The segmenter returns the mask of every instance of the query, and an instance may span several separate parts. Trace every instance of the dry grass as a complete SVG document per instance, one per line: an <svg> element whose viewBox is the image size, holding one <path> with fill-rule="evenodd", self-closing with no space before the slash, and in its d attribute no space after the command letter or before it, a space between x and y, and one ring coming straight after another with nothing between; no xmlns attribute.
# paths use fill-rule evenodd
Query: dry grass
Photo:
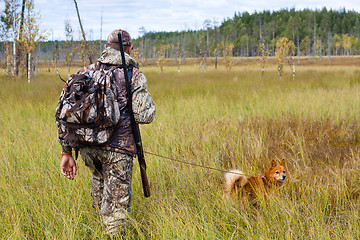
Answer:
<svg viewBox="0 0 360 240"><path fill-rule="evenodd" d="M176 67L167 67L165 73L161 74L158 68L150 67L142 68L148 78L148 85L157 107L156 120L150 125L141 127L145 150L189 162L221 169L239 168L250 175L261 173L272 159L287 159L290 176L280 195L276 195L267 203L261 202L259 207L241 206L238 202L224 200L222 196L223 173L171 161L147 154L148 171L152 192L151 198L145 200L142 195L141 183L136 164L133 185L132 217L126 231L129 239L344 239L357 239L360 235L359 213L360 209L360 144L359 140L360 134L360 72L354 67L303 66L297 68L297 78L294 82L289 71L279 80L273 66L268 66L262 79L260 66L238 66L229 72L210 70L200 74L195 66L185 66L178 74ZM25 80L12 81L6 78L1 79L0 100L0 239L103 239L102 227L96 213L91 207L89 192L89 172L80 160L79 173L74 181L68 181L59 174L60 148L56 140L56 127L54 121L54 111L62 84L52 73L41 73L38 79L28 86Z"/></svg>

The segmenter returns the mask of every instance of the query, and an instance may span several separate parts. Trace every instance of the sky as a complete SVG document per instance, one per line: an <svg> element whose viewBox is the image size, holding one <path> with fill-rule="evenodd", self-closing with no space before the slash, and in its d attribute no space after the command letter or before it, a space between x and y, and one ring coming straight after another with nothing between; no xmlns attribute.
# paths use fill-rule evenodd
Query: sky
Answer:
<svg viewBox="0 0 360 240"><path fill-rule="evenodd" d="M220 26L223 20L227 18L231 18L237 13L246 11L250 13L266 10L274 11L286 8L294 8L297 10L301 10L305 8L314 9L320 9L324 7L328 9L338 10L343 8L360 12L360 0L354 0L244 0L240 1L236 0L125 0L102 1L96 0L77 0L78 5L83 25L89 40L101 39L106 40L107 35L113 30L121 28L127 30L133 38L137 38L141 35L139 29L143 26L147 32L151 31L155 32L162 31L176 31L201 29L205 20L208 19ZM64 39L65 33L65 19L69 19L75 33L74 39L80 39L79 24L76 12L75 5L73 0L34 0L36 9L41 15L40 29L48 33L48 40L59 40ZM102 30L101 27L101 18L102 20Z"/></svg>

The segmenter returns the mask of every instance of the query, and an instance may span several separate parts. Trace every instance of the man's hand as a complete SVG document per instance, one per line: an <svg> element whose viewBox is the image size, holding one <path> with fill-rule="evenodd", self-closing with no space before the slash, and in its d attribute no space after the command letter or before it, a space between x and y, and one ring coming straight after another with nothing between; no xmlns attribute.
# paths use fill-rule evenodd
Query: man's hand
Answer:
<svg viewBox="0 0 360 240"><path fill-rule="evenodd" d="M74 178L74 175L76 175L77 168L76 167L76 163L74 159L71 155L64 155L62 156L61 167L61 173L66 177L71 180L75 179Z"/></svg>

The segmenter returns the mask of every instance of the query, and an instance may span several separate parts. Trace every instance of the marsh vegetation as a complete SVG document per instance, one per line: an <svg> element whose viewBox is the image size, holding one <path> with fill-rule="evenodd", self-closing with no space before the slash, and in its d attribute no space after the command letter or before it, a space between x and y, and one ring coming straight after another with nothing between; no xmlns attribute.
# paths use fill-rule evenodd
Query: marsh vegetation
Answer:
<svg viewBox="0 0 360 240"><path fill-rule="evenodd" d="M290 69L279 79L275 65L266 65L263 77L259 65L233 66L230 72L221 67L216 70L209 67L207 72L199 72L198 67L187 65L178 74L176 66L166 68L162 74L158 68L150 66L142 68L148 79L148 87L156 104L157 114L152 125L141 126L144 150L183 161L225 170L238 168L250 175L259 174L268 166L271 160L287 159L289 178L279 195L275 195L257 207L242 205L237 201L229 201L223 198L223 173L168 160L150 154L146 154L152 197L144 199L136 160L133 181L132 215L125 231L128 239L358 239L360 234L360 72L357 66L342 65L322 66L297 66L297 76L294 82ZM37 79L28 84L26 80L18 79L14 81L5 77L4 70L0 82L0 239L104 239L103 229L96 211L91 208L89 172L81 160L77 161L79 171L74 181L69 181L60 174L60 146L57 142L57 129L54 120L55 107L63 84L53 72L40 71ZM67 67L60 68L61 75L66 76Z"/></svg>

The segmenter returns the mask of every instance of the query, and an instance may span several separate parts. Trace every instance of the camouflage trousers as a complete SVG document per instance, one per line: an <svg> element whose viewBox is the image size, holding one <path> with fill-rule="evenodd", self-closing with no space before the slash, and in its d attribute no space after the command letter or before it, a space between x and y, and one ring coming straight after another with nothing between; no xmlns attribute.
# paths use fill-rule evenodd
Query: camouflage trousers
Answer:
<svg viewBox="0 0 360 240"><path fill-rule="evenodd" d="M107 230L107 234L112 235L116 234L121 226L125 223L127 217L130 213L131 187L133 160L131 156L120 153L97 148L82 148L80 151L81 156L84 161L86 166L89 167L92 173L91 178L91 196L94 208L99 209L102 220Z"/></svg>

